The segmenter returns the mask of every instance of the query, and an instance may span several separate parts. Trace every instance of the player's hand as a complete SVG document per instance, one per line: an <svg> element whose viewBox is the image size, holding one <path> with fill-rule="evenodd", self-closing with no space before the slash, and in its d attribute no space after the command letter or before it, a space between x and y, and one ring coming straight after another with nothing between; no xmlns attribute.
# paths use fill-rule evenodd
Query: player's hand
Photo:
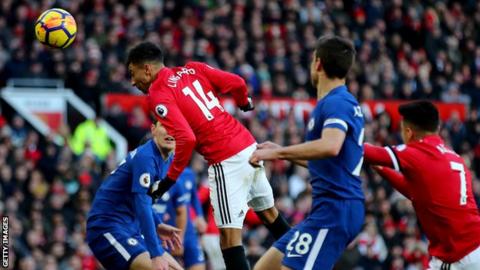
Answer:
<svg viewBox="0 0 480 270"><path fill-rule="evenodd" d="M166 248L173 250L182 246L182 242L180 237L179 234L181 230L175 227L165 224L162 223L157 226L157 233L162 241L162 245Z"/></svg>
<svg viewBox="0 0 480 270"><path fill-rule="evenodd" d="M267 141L260 144L257 144L257 149L276 149L281 148L281 146L277 144L270 141Z"/></svg>
<svg viewBox="0 0 480 270"><path fill-rule="evenodd" d="M167 259L162 255L163 256L159 256L152 258L152 266L154 270L168 270L169 268L169 264Z"/></svg>
<svg viewBox="0 0 480 270"><path fill-rule="evenodd" d="M255 109L253 108L255 108L251 97L248 97L248 103L246 105L240 106L239 105L240 110L244 111L245 112L250 111Z"/></svg>
<svg viewBox="0 0 480 270"><path fill-rule="evenodd" d="M254 167L259 167L261 166L260 161L273 160L278 159L278 149L258 149L256 150L255 150L251 157L250 156L249 163Z"/></svg>
<svg viewBox="0 0 480 270"><path fill-rule="evenodd" d="M163 196L163 194L167 192L167 191L177 182L167 177L165 177L165 178L159 181L155 181L150 187L147 193L150 196L155 200Z"/></svg>
<svg viewBox="0 0 480 270"><path fill-rule="evenodd" d="M175 257L182 257L184 253L184 248L181 246L173 250L170 250L171 255Z"/></svg>
<svg viewBox="0 0 480 270"><path fill-rule="evenodd" d="M169 269L179 270L183 270L182 266L168 253L166 251L162 256L168 263Z"/></svg>
<svg viewBox="0 0 480 270"><path fill-rule="evenodd" d="M201 234L204 234L206 232L207 226L206 220L202 217L197 217L194 222L198 232Z"/></svg>

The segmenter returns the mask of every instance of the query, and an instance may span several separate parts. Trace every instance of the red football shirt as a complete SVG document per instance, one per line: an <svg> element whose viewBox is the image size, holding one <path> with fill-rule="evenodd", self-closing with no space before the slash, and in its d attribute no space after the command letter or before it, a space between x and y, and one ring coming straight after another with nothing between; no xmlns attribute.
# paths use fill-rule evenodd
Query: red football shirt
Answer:
<svg viewBox="0 0 480 270"><path fill-rule="evenodd" d="M451 263L459 260L475 249L480 245L480 214L473 196L471 174L461 157L453 151L445 146L443 140L437 135L425 136L422 140L403 145L383 148L365 144L365 156L366 162L395 168L403 173L403 175L387 172L383 174L396 187L411 200L422 228L430 242L429 247L429 254L447 263Z"/></svg>
<svg viewBox="0 0 480 270"><path fill-rule="evenodd" d="M162 68L157 75L149 90L149 100L150 106L156 117L165 127L168 133L176 139L176 146L174 160L167 173L168 178L175 180L183 170L187 166L194 148L211 164L218 163L238 153L256 141L249 131L237 120L224 110L217 97L218 94L230 93L239 106L246 105L248 101L248 92L245 82L240 76L213 68L205 64L197 62L191 62L182 67Z"/></svg>

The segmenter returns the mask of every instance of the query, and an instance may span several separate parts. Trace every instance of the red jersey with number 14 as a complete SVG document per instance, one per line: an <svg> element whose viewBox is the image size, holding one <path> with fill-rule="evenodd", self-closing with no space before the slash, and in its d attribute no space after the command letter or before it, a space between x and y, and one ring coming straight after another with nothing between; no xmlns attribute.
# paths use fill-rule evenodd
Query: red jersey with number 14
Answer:
<svg viewBox="0 0 480 270"><path fill-rule="evenodd" d="M451 263L459 260L477 248L480 244L480 215L473 195L471 175L462 158L452 150L446 147L442 139L435 134L409 144L383 148L365 144L365 156L366 162L395 168L401 172L404 177L397 177L389 180L405 195L411 199L422 228L429 241L429 253L444 262Z"/></svg>
<svg viewBox="0 0 480 270"><path fill-rule="evenodd" d="M175 180L183 170L187 166L194 148L211 164L220 162L238 153L256 141L248 130L222 107L217 97L218 94L230 93L239 107L248 104L248 92L245 82L240 76L213 68L205 64L197 62L191 62L182 67L162 68L157 75L149 90L149 100L150 106L156 117L165 127L169 135L173 136L176 141L176 146L174 160L167 174L169 178Z"/></svg>

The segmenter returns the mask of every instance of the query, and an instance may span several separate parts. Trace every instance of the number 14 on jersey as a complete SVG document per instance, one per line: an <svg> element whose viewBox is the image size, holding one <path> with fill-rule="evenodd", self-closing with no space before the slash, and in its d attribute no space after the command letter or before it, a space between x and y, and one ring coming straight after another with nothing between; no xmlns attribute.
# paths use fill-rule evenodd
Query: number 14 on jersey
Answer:
<svg viewBox="0 0 480 270"><path fill-rule="evenodd" d="M205 93L203 88L198 80L195 80L192 84L195 90L199 97L194 93L190 87L186 87L182 89L183 95L189 96L196 104L200 109L208 121L212 120L214 117L211 112L211 108L212 109L216 107L223 112L224 108L221 106L219 101L211 91Z"/></svg>

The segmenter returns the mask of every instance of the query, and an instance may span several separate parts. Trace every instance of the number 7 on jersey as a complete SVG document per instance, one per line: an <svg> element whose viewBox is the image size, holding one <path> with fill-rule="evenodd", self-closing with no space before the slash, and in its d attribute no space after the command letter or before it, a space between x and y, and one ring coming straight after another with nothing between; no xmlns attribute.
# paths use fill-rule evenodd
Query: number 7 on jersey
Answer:
<svg viewBox="0 0 480 270"><path fill-rule="evenodd" d="M454 171L458 171L460 175L460 205L466 205L467 203L467 187L466 182L465 169L463 165L463 164L456 162L451 161L450 164L452 170Z"/></svg>

